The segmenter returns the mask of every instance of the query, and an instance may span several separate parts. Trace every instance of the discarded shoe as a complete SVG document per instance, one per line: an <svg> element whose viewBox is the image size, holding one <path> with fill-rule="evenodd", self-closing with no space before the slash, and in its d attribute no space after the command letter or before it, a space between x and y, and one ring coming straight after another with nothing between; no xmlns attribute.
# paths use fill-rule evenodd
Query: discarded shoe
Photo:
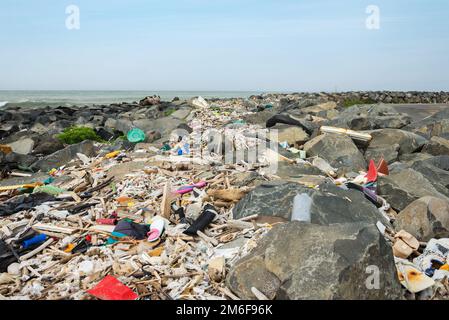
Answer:
<svg viewBox="0 0 449 320"><path fill-rule="evenodd" d="M204 207L204 209L202 213L193 223L188 229L184 231L185 234L190 235L196 235L198 231L202 231L213 221L217 214L216 210L212 205L208 204Z"/></svg>
<svg viewBox="0 0 449 320"><path fill-rule="evenodd" d="M147 234L149 242L153 242L159 240L162 235L164 231L165 223L164 219L156 216L150 226L150 230Z"/></svg>

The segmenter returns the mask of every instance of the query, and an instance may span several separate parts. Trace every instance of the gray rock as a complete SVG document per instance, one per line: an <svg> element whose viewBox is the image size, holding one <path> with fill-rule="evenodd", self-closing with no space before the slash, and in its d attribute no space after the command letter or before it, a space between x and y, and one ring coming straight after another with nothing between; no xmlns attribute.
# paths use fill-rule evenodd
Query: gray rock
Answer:
<svg viewBox="0 0 449 320"><path fill-rule="evenodd" d="M153 131L158 131L164 136L171 133L176 127L182 123L182 121L169 116L170 117L165 117L157 119L149 119L137 120L133 122L133 126L137 127L146 132Z"/></svg>
<svg viewBox="0 0 449 320"><path fill-rule="evenodd" d="M31 153L33 150L35 144L34 140L29 138L25 138L9 144L9 145L15 153L26 155Z"/></svg>
<svg viewBox="0 0 449 320"><path fill-rule="evenodd" d="M404 130L412 131L425 137L429 139L434 136L441 136L445 134L449 133L449 109L445 109L421 120L412 123L404 128Z"/></svg>
<svg viewBox="0 0 449 320"><path fill-rule="evenodd" d="M365 158L367 162L374 159L375 163L378 163L381 158L385 158L383 159L389 164L393 163L398 160L400 145L398 144L391 144L393 145L383 147L373 148L368 148L365 152Z"/></svg>
<svg viewBox="0 0 449 320"><path fill-rule="evenodd" d="M108 118L105 122L104 127L110 129L116 129L117 124L117 120L114 118Z"/></svg>
<svg viewBox="0 0 449 320"><path fill-rule="evenodd" d="M81 153L89 157L96 155L97 151L92 141L83 141L83 142L76 144L68 146L65 148L43 158L44 159L39 160L32 165L32 170L38 170L47 171L53 168L57 168L68 163L72 160L77 158L77 153Z"/></svg>
<svg viewBox="0 0 449 320"><path fill-rule="evenodd" d="M366 170L367 164L363 156L353 142L352 139L344 135L334 134L325 134L318 136L309 141L304 145L304 149L308 157L318 156L329 162L329 164L335 168L339 168L344 172L356 170Z"/></svg>
<svg viewBox="0 0 449 320"><path fill-rule="evenodd" d="M398 280L391 248L385 241L374 225L362 223L336 224L328 226L323 226L298 222L291 222L276 227L268 233L251 253L237 262L231 269L226 280L227 286L242 299L255 299L250 287L256 287L269 298L297 300L314 299L324 300L339 299L402 299L403 290ZM368 289L367 285L373 285L373 265L379 270L379 287L375 289Z"/></svg>
<svg viewBox="0 0 449 320"><path fill-rule="evenodd" d="M46 126L40 123L35 123L30 129L30 131L37 133L42 135L43 134L47 133L49 130L50 129Z"/></svg>
<svg viewBox="0 0 449 320"><path fill-rule="evenodd" d="M326 175L315 167L311 165L306 163L290 164L284 161L279 161L277 164L277 170L274 174L282 178L290 178L301 177L305 175Z"/></svg>
<svg viewBox="0 0 449 320"><path fill-rule="evenodd" d="M411 153L416 151L423 147L427 141L426 139L416 134L402 130L396 129L382 129L370 132L373 138L365 152L365 159L368 161L372 159L377 163L382 157L390 164L398 160L401 155Z"/></svg>
<svg viewBox="0 0 449 320"><path fill-rule="evenodd" d="M269 134L270 140L275 141L279 143L287 141L289 145L298 146L302 145L309 140L309 136L301 127L279 124L269 129L271 130Z"/></svg>
<svg viewBox="0 0 449 320"><path fill-rule="evenodd" d="M399 156L399 161L409 165L414 165L412 164L418 161L422 161L427 159L432 158L432 156L428 154L424 153L412 153L410 154L406 154Z"/></svg>
<svg viewBox="0 0 449 320"><path fill-rule="evenodd" d="M37 158L31 155L25 155L12 152L6 155L4 153L0 152L0 167L8 166L10 169L14 169L29 168L37 159Z"/></svg>
<svg viewBox="0 0 449 320"><path fill-rule="evenodd" d="M64 148L64 147L63 143L56 138L50 135L42 135L39 139L39 141L35 147L32 154L35 155L49 155L55 152Z"/></svg>
<svg viewBox="0 0 449 320"><path fill-rule="evenodd" d="M270 216L282 218L286 220L291 220L293 204L293 198L298 194L307 193L312 199L312 204L310 214L312 223L325 225L335 223L343 223L363 221L367 221L373 223L383 219L377 208L366 199L361 192L354 190L344 190L336 186L332 183L324 183L319 185L318 190L312 189L298 183L285 182L281 181L274 181L269 183L264 183L259 186L243 197L236 205L233 210L233 218L238 219L255 214L262 216Z"/></svg>
<svg viewBox="0 0 449 320"><path fill-rule="evenodd" d="M188 116L192 110L189 108L180 108L171 114L171 117L181 120L182 120L188 117Z"/></svg>
<svg viewBox="0 0 449 320"><path fill-rule="evenodd" d="M162 138L162 136L160 132L158 131L150 131L145 133L146 139L145 141L148 143L151 143L157 141L157 140Z"/></svg>
<svg viewBox="0 0 449 320"><path fill-rule="evenodd" d="M425 176L439 192L449 197L449 169L446 165L449 161L449 156L440 156L420 161L417 161L412 164L411 168L419 172Z"/></svg>
<svg viewBox="0 0 449 320"><path fill-rule="evenodd" d="M327 111L333 110L337 107L337 103L335 102L328 102L324 103L313 106L308 107L301 109L301 113L302 112L307 114L318 115L324 111L326 112Z"/></svg>
<svg viewBox="0 0 449 320"><path fill-rule="evenodd" d="M423 148L423 152L433 155L449 155L449 140L446 139L441 137L434 136L431 139Z"/></svg>
<svg viewBox="0 0 449 320"><path fill-rule="evenodd" d="M434 196L442 199L449 200L446 196L439 192L437 190L428 179L419 172L409 168L389 174L389 176L380 176L378 179L378 193L397 211L402 210L412 202L424 196Z"/></svg>
<svg viewBox="0 0 449 320"><path fill-rule="evenodd" d="M351 129L354 130L370 130L386 128L401 128L411 123L410 117L404 114L398 113L390 106L379 104L381 105L374 105L354 106L347 108L334 119L330 120L327 125Z"/></svg>
<svg viewBox="0 0 449 320"><path fill-rule="evenodd" d="M114 129L119 131L126 135L128 131L132 129L133 125L133 124L130 120L122 118L116 120ZM108 118L107 122L109 120Z"/></svg>
<svg viewBox="0 0 449 320"><path fill-rule="evenodd" d="M19 127L15 124L10 124L6 123L0 125L0 139L7 137L16 132L19 131Z"/></svg>
<svg viewBox="0 0 449 320"><path fill-rule="evenodd" d="M398 230L402 228L414 236L419 240L426 242L433 238L446 238L449 234L449 202L445 200L429 196L414 201L398 214L396 218L395 225Z"/></svg>

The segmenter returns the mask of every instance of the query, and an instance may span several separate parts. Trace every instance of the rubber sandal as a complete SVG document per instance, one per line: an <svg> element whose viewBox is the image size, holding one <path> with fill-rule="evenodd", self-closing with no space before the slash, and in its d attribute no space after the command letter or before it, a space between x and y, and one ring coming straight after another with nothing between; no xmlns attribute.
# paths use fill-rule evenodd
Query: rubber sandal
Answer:
<svg viewBox="0 0 449 320"><path fill-rule="evenodd" d="M164 231L165 223L164 219L160 218L155 218L151 224L150 226L150 230L147 234L148 240L149 242L153 242L159 240L162 235Z"/></svg>

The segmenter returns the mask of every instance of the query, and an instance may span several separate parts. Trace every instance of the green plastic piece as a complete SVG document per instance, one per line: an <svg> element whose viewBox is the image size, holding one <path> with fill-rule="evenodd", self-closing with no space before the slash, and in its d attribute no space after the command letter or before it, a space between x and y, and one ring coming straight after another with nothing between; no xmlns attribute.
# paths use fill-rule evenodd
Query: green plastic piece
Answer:
<svg viewBox="0 0 449 320"><path fill-rule="evenodd" d="M127 137L128 141L133 143L137 143L145 141L145 134L142 130L137 128L133 128L128 132Z"/></svg>

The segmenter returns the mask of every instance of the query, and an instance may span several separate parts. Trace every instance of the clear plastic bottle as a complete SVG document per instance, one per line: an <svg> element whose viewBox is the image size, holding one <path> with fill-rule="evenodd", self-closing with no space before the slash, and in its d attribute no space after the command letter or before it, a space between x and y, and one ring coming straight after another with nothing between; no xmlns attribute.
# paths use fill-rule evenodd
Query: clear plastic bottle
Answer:
<svg viewBox="0 0 449 320"><path fill-rule="evenodd" d="M298 194L294 197L293 202L293 206L291 220L294 221L298 221L311 222L311 211L310 213L312 203L312 199L308 194L304 193L300 194Z"/></svg>

